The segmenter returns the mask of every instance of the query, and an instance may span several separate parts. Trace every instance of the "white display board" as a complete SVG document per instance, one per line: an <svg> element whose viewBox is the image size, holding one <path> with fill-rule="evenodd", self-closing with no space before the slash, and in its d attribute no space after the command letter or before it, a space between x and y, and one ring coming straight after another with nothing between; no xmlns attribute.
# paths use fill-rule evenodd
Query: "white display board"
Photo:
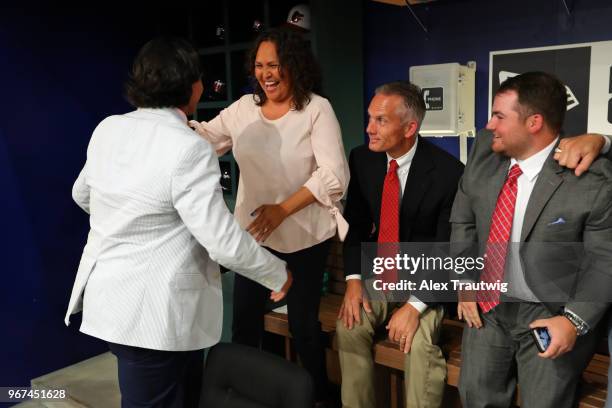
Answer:
<svg viewBox="0 0 612 408"><path fill-rule="evenodd" d="M563 129L566 135L573 135L589 132L612 134L612 41L597 42L490 52L489 87L489 116L490 118L493 94L507 77L530 71L545 71L556 75L566 86L568 94L567 114Z"/></svg>

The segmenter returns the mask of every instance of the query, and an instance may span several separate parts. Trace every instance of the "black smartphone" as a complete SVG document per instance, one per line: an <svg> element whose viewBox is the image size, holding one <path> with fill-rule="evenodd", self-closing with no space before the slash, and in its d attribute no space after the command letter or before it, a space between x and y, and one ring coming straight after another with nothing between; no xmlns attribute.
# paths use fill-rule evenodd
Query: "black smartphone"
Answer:
<svg viewBox="0 0 612 408"><path fill-rule="evenodd" d="M551 338L550 334L545 326L540 328L535 328L531 330L531 333L537 348L540 352L544 353L550 344Z"/></svg>

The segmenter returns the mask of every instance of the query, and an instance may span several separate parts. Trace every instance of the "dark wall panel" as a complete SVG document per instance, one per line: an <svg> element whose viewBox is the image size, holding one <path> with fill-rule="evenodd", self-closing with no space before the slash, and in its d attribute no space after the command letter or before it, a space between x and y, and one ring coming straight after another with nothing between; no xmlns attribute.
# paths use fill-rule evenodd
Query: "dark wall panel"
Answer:
<svg viewBox="0 0 612 408"><path fill-rule="evenodd" d="M33 378L107 350L104 343L78 333L78 318L69 328L64 325L63 318L88 228L88 218L71 200L71 186L85 160L86 147L94 127L107 115L131 109L121 96L122 85L135 52L157 29L149 24L138 23L149 19L135 19L132 13L122 14L108 10L93 8L52 9L45 5L33 6L30 10L4 9L0 11L0 87L2 99L0 114L0 184L2 188L2 241L0 248L2 256L1 317L4 327L1 348L0 384L25 386Z"/></svg>

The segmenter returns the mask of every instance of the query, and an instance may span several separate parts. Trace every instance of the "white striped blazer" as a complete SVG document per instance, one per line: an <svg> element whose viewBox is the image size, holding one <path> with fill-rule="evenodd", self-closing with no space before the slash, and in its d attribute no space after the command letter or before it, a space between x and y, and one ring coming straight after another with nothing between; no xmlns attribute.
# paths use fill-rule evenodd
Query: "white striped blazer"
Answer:
<svg viewBox="0 0 612 408"><path fill-rule="evenodd" d="M218 262L274 290L279 291L286 279L285 263L260 247L250 235L241 229L225 205L219 183L220 173L216 154L210 145L187 126L185 114L176 109L139 109L128 114L108 117L95 129L88 148L86 163L73 187L73 198L90 216L90 230L77 273L65 320L68 325L70 315L82 310L83 316L80 331L110 342L159 350L183 351L209 347L219 341L222 324L222 297Z"/></svg>

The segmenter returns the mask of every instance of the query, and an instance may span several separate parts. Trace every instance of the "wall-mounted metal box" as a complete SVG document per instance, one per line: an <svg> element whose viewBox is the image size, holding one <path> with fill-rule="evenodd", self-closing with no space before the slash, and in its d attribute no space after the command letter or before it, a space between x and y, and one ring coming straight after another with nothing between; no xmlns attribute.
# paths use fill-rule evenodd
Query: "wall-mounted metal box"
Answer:
<svg viewBox="0 0 612 408"><path fill-rule="evenodd" d="M453 136L460 135L475 136L475 122L474 118L475 104L475 62L464 66L457 63L452 63L418 66L410 67L409 74L410 81L422 88L427 110L424 121L421 127L420 134L424 136Z"/></svg>

